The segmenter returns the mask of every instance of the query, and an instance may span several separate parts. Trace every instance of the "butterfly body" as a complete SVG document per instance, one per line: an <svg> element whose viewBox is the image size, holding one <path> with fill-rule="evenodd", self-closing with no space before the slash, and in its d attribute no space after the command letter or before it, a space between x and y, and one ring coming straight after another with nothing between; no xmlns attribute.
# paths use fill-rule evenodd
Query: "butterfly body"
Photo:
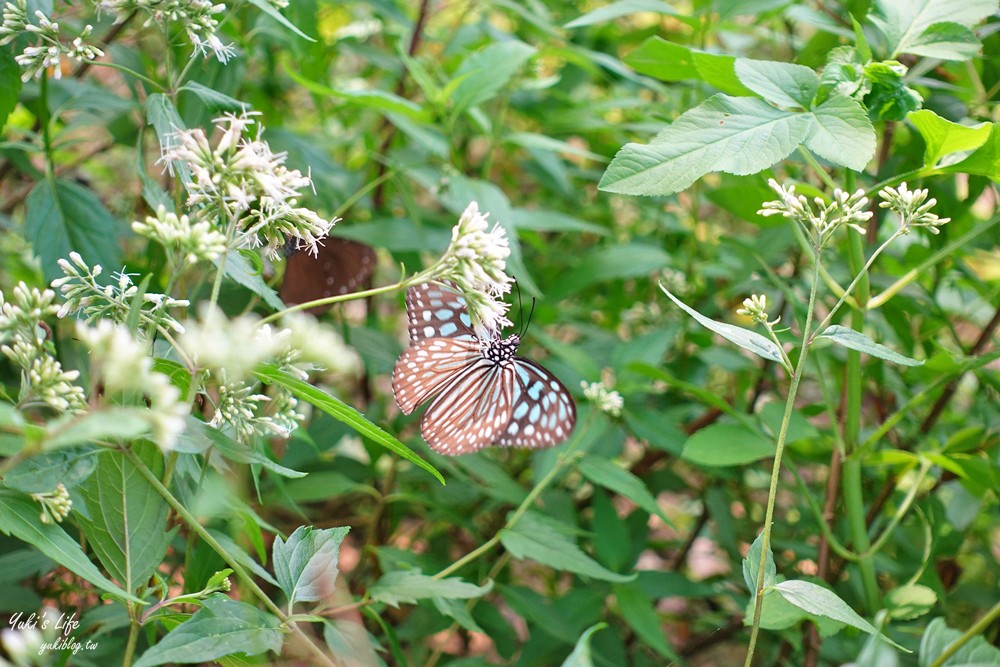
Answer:
<svg viewBox="0 0 1000 667"><path fill-rule="evenodd" d="M575 422L575 406L567 390L551 373L530 359L515 356L521 339L516 334L503 339L498 335L479 336L473 329L463 298L454 287L429 284L411 288L407 293L407 309L411 344L397 361L393 373L393 389L397 404L407 415L424 402L432 401L421 422L422 435L435 450L450 455L469 453L487 446L502 446L539 448L557 445L570 436Z"/></svg>

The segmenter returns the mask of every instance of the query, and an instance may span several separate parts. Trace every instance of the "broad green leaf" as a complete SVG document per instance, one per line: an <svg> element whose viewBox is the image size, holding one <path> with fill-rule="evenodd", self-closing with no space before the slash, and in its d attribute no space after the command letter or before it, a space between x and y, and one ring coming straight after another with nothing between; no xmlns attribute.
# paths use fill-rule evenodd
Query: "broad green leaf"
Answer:
<svg viewBox="0 0 1000 667"><path fill-rule="evenodd" d="M247 569L252 571L254 575L268 582L277 587L279 586L278 581L247 551L245 547L239 545L228 535L215 530L209 529L209 533L217 540L224 550L228 552L234 561ZM266 557L266 552L262 552L262 558Z"/></svg>
<svg viewBox="0 0 1000 667"><path fill-rule="evenodd" d="M14 53L10 48L0 49L0 128L4 127L11 111L15 108L22 86L20 66L14 61Z"/></svg>
<svg viewBox="0 0 1000 667"><path fill-rule="evenodd" d="M745 582L753 598L756 594L759 574L763 547L763 533L760 533L751 546L746 556L742 562L742 569ZM770 548L766 555L764 579L762 588L766 589L774 585L776 581L776 566Z"/></svg>
<svg viewBox="0 0 1000 667"><path fill-rule="evenodd" d="M953 643L961 638L963 633L947 626L944 618L935 618L928 625L922 634L918 659L918 667L930 667ZM942 667L993 667L1000 666L1000 649L989 644L982 635L976 635L942 663Z"/></svg>
<svg viewBox="0 0 1000 667"><path fill-rule="evenodd" d="M121 250L117 241L118 223L93 192L73 181L44 179L36 184L26 200L25 223L25 234L40 259L46 282L64 275L56 262L67 257L72 250L78 252L90 267L99 264L108 272L121 268Z"/></svg>
<svg viewBox="0 0 1000 667"><path fill-rule="evenodd" d="M726 323L713 320L699 313L682 302L673 295L660 283L661 290L679 307L696 320L699 324L741 347L763 358L781 363L782 361L781 351L773 341L751 330Z"/></svg>
<svg viewBox="0 0 1000 667"><path fill-rule="evenodd" d="M266 0L250 0L250 2L268 16L290 31L302 38L310 42L316 42L316 40L305 33L292 23L283 15L282 15L274 5Z"/></svg>
<svg viewBox="0 0 1000 667"><path fill-rule="evenodd" d="M47 435L44 445L45 449L53 449L102 441L122 441L133 440L152 431L149 415L150 411L145 408L107 407L80 415L68 415L53 421L47 425Z"/></svg>
<svg viewBox="0 0 1000 667"><path fill-rule="evenodd" d="M536 49L522 42L512 39L507 41L490 44L465 59L455 73L455 80L461 79L454 87L450 96L455 114L459 114L471 107L489 100L501 91L528 60L536 53Z"/></svg>
<svg viewBox="0 0 1000 667"><path fill-rule="evenodd" d="M423 574L418 570L389 572L384 575L369 588L369 594L372 599L397 607L401 604L416 604L418 600L432 598L455 599L469 599L483 596L493 588L493 581L489 582L483 586L476 586L457 577L438 579Z"/></svg>
<svg viewBox="0 0 1000 667"><path fill-rule="evenodd" d="M455 599L444 598L440 597L433 597L431 600L437 610L443 615L451 618L463 628L469 631L482 633L485 631L476 622L466 604Z"/></svg>
<svg viewBox="0 0 1000 667"><path fill-rule="evenodd" d="M571 29L608 22L617 18L641 12L653 12L672 15L677 13L669 4L660 0L618 0L588 12L565 24L564 28Z"/></svg>
<svg viewBox="0 0 1000 667"><path fill-rule="evenodd" d="M578 640L573 651L562 664L562 667L594 667L591 655L590 640L592 635L603 628L607 627L607 623L602 622L589 627Z"/></svg>
<svg viewBox="0 0 1000 667"><path fill-rule="evenodd" d="M433 466L425 461L394 437L370 421L354 408L318 388L291 376L272 365L265 365L258 368L255 372L258 378L269 384L276 384L287 389L298 398L311 404L354 429L361 435L369 438L434 475L444 485L445 479Z"/></svg>
<svg viewBox="0 0 1000 667"><path fill-rule="evenodd" d="M666 659L673 661L680 659L671 646L664 634L661 620L651 600L646 593L635 584L626 584L614 586L619 615L636 633L645 643Z"/></svg>
<svg viewBox="0 0 1000 667"><path fill-rule="evenodd" d="M847 327L832 324L819 337L827 338L847 348L865 353L872 356L905 366L921 366L924 362L900 355L889 348L875 342L864 334Z"/></svg>
<svg viewBox="0 0 1000 667"><path fill-rule="evenodd" d="M695 66L702 80L722 92L731 95L740 97L754 95L740 80L735 73L735 57L730 55L703 52L692 50L692 55Z"/></svg>
<svg viewBox="0 0 1000 667"><path fill-rule="evenodd" d="M652 244L636 243L624 243L607 246L603 245L596 247L585 254L577 267L563 275L556 285L549 290L547 296L553 299L559 299L594 284L615 280L646 277L669 265L671 260L669 256L662 248Z"/></svg>
<svg viewBox="0 0 1000 667"><path fill-rule="evenodd" d="M743 465L774 455L775 448L774 443L768 440L756 431L739 424L716 423L697 431L686 439L681 455L683 459L701 466L728 466Z"/></svg>
<svg viewBox="0 0 1000 667"><path fill-rule="evenodd" d="M298 478L305 477L308 473L297 471L278 464L256 449L238 443L225 433L214 427L195 419L188 422L189 428L193 428L195 437L198 432L210 441L216 450L227 459L242 463L249 463L258 465L280 476L290 478Z"/></svg>
<svg viewBox="0 0 1000 667"><path fill-rule="evenodd" d="M154 93L147 97L144 105L148 124L154 127L161 149L174 145L176 140L175 136L178 131L187 129L171 99L166 95L159 93ZM171 164L172 168L182 183L186 183L191 181L190 171L184 163L174 160Z"/></svg>
<svg viewBox="0 0 1000 667"><path fill-rule="evenodd" d="M679 81L701 78L691 49L685 46L670 42L656 35L647 39L637 48L624 57L624 61L638 73L651 76L662 81Z"/></svg>
<svg viewBox="0 0 1000 667"><path fill-rule="evenodd" d="M799 580L789 580L775 584L773 588L786 600L797 607L817 616L825 617L856 628L872 635L880 635L880 631L855 612L838 596L831 590L810 582ZM881 635L884 640L900 650L907 651L887 637Z"/></svg>
<svg viewBox="0 0 1000 667"><path fill-rule="evenodd" d="M137 132L135 168L142 185L142 197L153 213L161 206L168 212L173 212L175 208L172 200L157 180L150 176L146 167L145 156L146 154L142 144L147 133Z"/></svg>
<svg viewBox="0 0 1000 667"><path fill-rule="evenodd" d="M685 189L701 176L714 171L743 175L758 172L787 157L808 135L814 122L811 114L781 111L756 98L737 98L719 94L681 115L648 144L626 144L618 153L602 177L598 187L604 191L635 195L670 195Z"/></svg>
<svg viewBox="0 0 1000 667"><path fill-rule="evenodd" d="M844 95L836 95L829 98L821 105L811 111L815 120L814 127L805 141L806 147L820 157L834 164L845 166L856 171L862 171L875 154L876 144L875 130L867 113L859 101Z"/></svg>
<svg viewBox="0 0 1000 667"><path fill-rule="evenodd" d="M185 90L192 93L197 97L205 104L207 108L213 111L224 111L241 112L251 106L245 102L241 101L195 81L191 81L182 86L180 90Z"/></svg>
<svg viewBox="0 0 1000 667"><path fill-rule="evenodd" d="M513 209L511 219L514 226L519 230L566 232L583 232L606 236L610 233L607 228L587 222L562 212L545 210Z"/></svg>
<svg viewBox="0 0 1000 667"><path fill-rule="evenodd" d="M507 143L524 147L545 150L553 152L583 157L593 161L607 162L606 157L565 141L532 132L514 132L503 135L502 140Z"/></svg>
<svg viewBox="0 0 1000 667"><path fill-rule="evenodd" d="M357 665L373 666L382 664L375 652L374 647L379 645L366 629L361 621L345 618L337 618L335 619L325 619L324 624L323 639L332 653L341 656L350 656L357 661Z"/></svg>
<svg viewBox="0 0 1000 667"><path fill-rule="evenodd" d="M779 107L790 109L808 109L818 89L819 79L816 73L810 68L792 63L737 58L734 65L735 72L741 83L765 100Z"/></svg>
<svg viewBox="0 0 1000 667"><path fill-rule="evenodd" d="M955 23L969 28L997 11L997 0L964 0L958 3L951 0L877 0L875 9L869 16L870 20L884 35L890 57L894 57L901 53L911 53L911 47L915 44L920 44L921 37L926 30L935 24L946 23Z"/></svg>
<svg viewBox="0 0 1000 667"><path fill-rule="evenodd" d="M948 173L967 173L985 176L994 180L1000 180L1000 123L993 123L987 140L970 155L962 161L941 170Z"/></svg>
<svg viewBox="0 0 1000 667"><path fill-rule="evenodd" d="M239 253L231 252L225 258L224 275L259 296L272 308L278 311L283 310L287 307L280 298L275 290L266 284L259 272L255 271L246 257ZM222 259L213 260L217 267Z"/></svg>
<svg viewBox="0 0 1000 667"><path fill-rule="evenodd" d="M191 373L186 366L178 362L160 357L153 357L153 370L169 377L172 384L180 390L182 396L187 396L191 381Z"/></svg>
<svg viewBox="0 0 1000 667"><path fill-rule="evenodd" d="M170 663L188 664L210 662L231 654L242 654L252 656L267 652L279 653L283 642L283 631L277 618L250 605L217 594L203 600L201 609L191 617L176 627L149 649L134 663L134 667L149 667Z"/></svg>
<svg viewBox="0 0 1000 667"><path fill-rule="evenodd" d="M332 594L339 571L339 548L350 529L346 526L318 530L308 526L299 526L285 542L276 535L272 550L273 569L280 586L288 598L290 606L296 602L318 601L325 599Z"/></svg>
<svg viewBox="0 0 1000 667"><path fill-rule="evenodd" d="M656 500L646 487L642 480L627 470L606 459L593 456L588 456L578 462L577 466L581 473L591 481L631 500L650 514L654 514L669 526L673 524L661 510Z"/></svg>
<svg viewBox="0 0 1000 667"><path fill-rule="evenodd" d="M135 464L120 451L109 450L99 453L97 469L79 489L89 510L90 519L79 519L89 541L105 569L127 590L136 591L147 584L150 577L162 561L174 532L167 530L167 505L165 500L138 470ZM135 443L133 450L148 468L158 477L162 476L163 458L156 445Z"/></svg>
<svg viewBox="0 0 1000 667"><path fill-rule="evenodd" d="M32 545L45 555L98 588L110 594L119 600L140 603L140 600L105 577L83 551L77 541L70 537L60 524L43 524L39 517L39 506L25 497L10 492L0 491L0 531Z"/></svg>
<svg viewBox="0 0 1000 667"><path fill-rule="evenodd" d="M614 571L621 571L628 565L633 552L628 525L619 515L617 510L611 502L607 494L598 488L594 490L591 500L592 513L591 530L594 534L593 546L595 556L604 564Z"/></svg>
<svg viewBox="0 0 1000 667"><path fill-rule="evenodd" d="M872 120L888 120L897 121L905 119L909 113L922 107L923 98L917 91L909 87L904 78L906 68L894 62L875 62L865 65L864 74L870 89L863 100Z"/></svg>
<svg viewBox="0 0 1000 667"><path fill-rule="evenodd" d="M890 618L898 620L910 620L928 614L938 602L937 594L931 588L918 584L907 584L891 590L885 595L885 606L889 613Z"/></svg>
<svg viewBox="0 0 1000 667"><path fill-rule="evenodd" d="M288 72L292 79L307 89L317 94L342 100L346 105L371 109L388 114L396 114L415 121L425 121L429 119L429 113L417 103L389 92L376 89L352 90L334 88L312 80L290 67Z"/></svg>
<svg viewBox="0 0 1000 667"><path fill-rule="evenodd" d="M982 44L972 31L967 27L954 23L939 23L929 27L915 39L910 42L907 47L907 53L944 60L963 61L972 59L981 51Z"/></svg>
<svg viewBox="0 0 1000 667"><path fill-rule="evenodd" d="M592 578L614 582L625 582L633 580L635 575L622 575L608 570L585 554L573 541L553 529L553 521L528 510L513 528L504 528L500 534L502 544L516 559L529 558L547 566Z"/></svg>
<svg viewBox="0 0 1000 667"><path fill-rule="evenodd" d="M925 143L924 160L923 167L935 167L943 157L959 152L976 150L989 139L993 124L985 122L970 126L958 124L945 119L928 109L910 112L907 118L919 131Z"/></svg>
<svg viewBox="0 0 1000 667"><path fill-rule="evenodd" d="M90 476L97 467L97 454L99 450L92 446L80 446L62 450L46 452L23 461L3 475L2 485L26 493L42 493L52 491L61 483L68 488L72 488L80 484Z"/></svg>

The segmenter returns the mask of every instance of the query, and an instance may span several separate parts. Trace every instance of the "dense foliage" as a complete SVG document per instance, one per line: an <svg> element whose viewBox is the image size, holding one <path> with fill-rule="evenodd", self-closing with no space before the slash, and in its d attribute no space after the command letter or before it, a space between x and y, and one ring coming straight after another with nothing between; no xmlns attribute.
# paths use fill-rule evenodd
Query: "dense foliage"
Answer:
<svg viewBox="0 0 1000 667"><path fill-rule="evenodd" d="M8 0L0 29L0 610L0 656L16 665L176 664L515 665L1000 665L1000 444L998 190L1000 175L1000 21L997 0L590 2L394 2L142 0ZM448 279L464 292L477 325L512 321L524 354L554 373L577 399L576 430L564 445L540 450L497 448L452 458L432 450L421 437L420 416L399 411L389 378L406 341L405 289ZM322 302L289 309L293 282Z"/></svg>

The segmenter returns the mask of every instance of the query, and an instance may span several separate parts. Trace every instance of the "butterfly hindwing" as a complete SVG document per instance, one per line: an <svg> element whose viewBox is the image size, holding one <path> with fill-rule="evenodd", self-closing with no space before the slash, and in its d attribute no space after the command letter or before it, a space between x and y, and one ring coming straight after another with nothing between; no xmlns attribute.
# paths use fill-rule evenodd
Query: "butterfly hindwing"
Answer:
<svg viewBox="0 0 1000 667"><path fill-rule="evenodd" d="M335 237L328 237L323 242L315 256L303 249L291 250L286 260L285 273L279 295L283 301L289 304L297 304L356 291L370 278L377 264L377 256L373 248L351 240ZM330 306L320 306L306 310L311 313L318 314L328 310Z"/></svg>
<svg viewBox="0 0 1000 667"><path fill-rule="evenodd" d="M453 338L476 339L464 298L458 290L451 286L434 283L426 283L408 289L406 295L406 307L408 316L409 334L411 344L424 339L440 337Z"/></svg>
<svg viewBox="0 0 1000 667"><path fill-rule="evenodd" d="M421 432L425 440L438 452L449 455L457 455L470 453L490 444L507 425L511 417L511 401L514 390L514 370L509 365L495 364L486 359L481 358L462 371L433 401L422 418Z"/></svg>
<svg viewBox="0 0 1000 667"><path fill-rule="evenodd" d="M511 417L505 428L499 433L492 444L499 446L541 448L554 446L566 440L572 432L576 416L575 405L568 391L556 377L532 360L522 357L514 357L510 362L514 371L515 383L511 406Z"/></svg>

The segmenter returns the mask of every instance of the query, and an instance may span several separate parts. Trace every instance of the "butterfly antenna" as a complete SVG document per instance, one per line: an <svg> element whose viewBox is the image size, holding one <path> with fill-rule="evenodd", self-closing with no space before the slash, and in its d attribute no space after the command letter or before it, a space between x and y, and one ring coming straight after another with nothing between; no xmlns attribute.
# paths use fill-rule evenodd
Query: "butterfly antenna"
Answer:
<svg viewBox="0 0 1000 667"><path fill-rule="evenodd" d="M536 302L536 298L532 296L532 302L531 306L527 320L524 325L523 332L518 337L523 338L527 331L534 313Z"/></svg>
<svg viewBox="0 0 1000 667"><path fill-rule="evenodd" d="M518 318L520 324L523 324L523 311L521 295L519 284L515 279L514 284L517 296L518 310L519 311ZM523 336L523 332L519 329L517 333L519 338Z"/></svg>

